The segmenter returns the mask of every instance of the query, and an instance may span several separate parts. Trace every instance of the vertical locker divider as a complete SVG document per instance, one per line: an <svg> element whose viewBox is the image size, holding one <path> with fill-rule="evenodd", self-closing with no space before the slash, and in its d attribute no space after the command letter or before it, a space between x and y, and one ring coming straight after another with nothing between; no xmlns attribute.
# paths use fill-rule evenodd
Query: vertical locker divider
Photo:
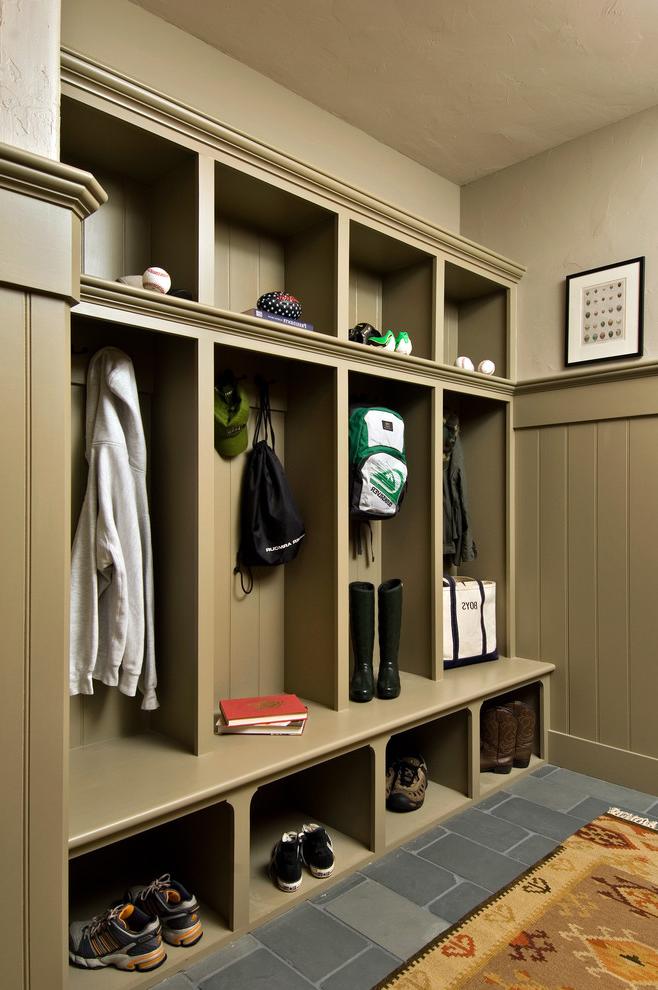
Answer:
<svg viewBox="0 0 658 990"><path fill-rule="evenodd" d="M336 512L336 600L337 634L336 710L346 709L349 702L350 657L349 652L349 613L348 588L350 579L349 566L349 516L348 493L349 484L348 431L349 403L349 371L344 367L338 367L336 373L336 402L335 406L336 440L336 483L337 489Z"/></svg>
<svg viewBox="0 0 658 990"><path fill-rule="evenodd" d="M214 392L214 342L211 334L207 333L199 337L197 348L198 459L199 469L197 529L198 561L197 619L198 623L197 674L197 719L196 754L210 750L214 738L213 715L217 699L213 696L215 686L214 667L216 653L215 634L215 572L214 553L215 541L214 508L215 493L213 396Z"/></svg>
<svg viewBox="0 0 658 990"><path fill-rule="evenodd" d="M216 305L215 295L215 159L199 154L197 162L197 197L196 208L198 232L198 302L211 306Z"/></svg>
<svg viewBox="0 0 658 990"><path fill-rule="evenodd" d="M431 465L431 539L433 548L431 574L432 597L431 634L431 647L432 651L430 673L431 679L438 681L442 680L444 675L443 662L443 593L442 589L443 571L443 404L443 388L438 385L434 388L432 398Z"/></svg>
<svg viewBox="0 0 658 990"><path fill-rule="evenodd" d="M348 216L344 211L339 211L337 219L337 226L336 247L337 253L336 276L336 291L337 295L336 310L336 318L337 322L336 335L339 340L347 340L350 326L349 296L350 280L350 250L349 246L350 230L350 222Z"/></svg>

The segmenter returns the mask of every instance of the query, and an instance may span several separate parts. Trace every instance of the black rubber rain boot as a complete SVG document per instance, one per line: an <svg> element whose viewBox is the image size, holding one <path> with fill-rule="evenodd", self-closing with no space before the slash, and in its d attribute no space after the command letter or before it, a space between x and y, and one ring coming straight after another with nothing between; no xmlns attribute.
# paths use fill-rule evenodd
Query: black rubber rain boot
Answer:
<svg viewBox="0 0 658 990"><path fill-rule="evenodd" d="M403 587L401 579L392 579L380 584L378 592L380 662L377 683L377 696L381 699L394 699L400 695L400 680L398 666L398 657L401 628Z"/></svg>
<svg viewBox="0 0 658 990"><path fill-rule="evenodd" d="M370 702L374 696L373 654L374 640L375 589L373 583L356 581L349 584L349 601L350 623L354 662L354 667L350 685L350 700L357 702Z"/></svg>

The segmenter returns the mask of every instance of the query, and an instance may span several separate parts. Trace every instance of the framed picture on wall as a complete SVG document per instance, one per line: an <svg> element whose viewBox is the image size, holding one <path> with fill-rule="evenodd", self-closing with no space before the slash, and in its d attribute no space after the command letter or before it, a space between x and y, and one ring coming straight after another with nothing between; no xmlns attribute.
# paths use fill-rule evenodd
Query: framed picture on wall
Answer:
<svg viewBox="0 0 658 990"><path fill-rule="evenodd" d="M643 352L644 257L630 260L570 275L566 277L566 331L565 364L569 366L605 361L640 357Z"/></svg>

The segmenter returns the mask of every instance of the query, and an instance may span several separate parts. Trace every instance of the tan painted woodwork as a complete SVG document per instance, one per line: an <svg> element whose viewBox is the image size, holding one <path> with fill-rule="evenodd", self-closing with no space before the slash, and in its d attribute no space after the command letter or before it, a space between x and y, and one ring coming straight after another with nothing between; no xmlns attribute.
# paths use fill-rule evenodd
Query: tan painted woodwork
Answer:
<svg viewBox="0 0 658 990"><path fill-rule="evenodd" d="M16 865L12 879L28 905L30 930L48 928L24 978L21 932L14 919L17 953L9 963L30 990L83 986L88 975L66 967L65 925L121 895L124 884L149 872L179 871L201 896L207 933L199 946L149 977L103 973L106 986L148 986L317 889L310 881L294 899L281 894L262 874L276 832L309 820L325 821L335 839L341 876L502 784L479 776L479 708L484 699L523 693L541 718L532 768L547 756L547 687L553 664L514 655L510 407L516 386L508 377L469 375L444 363L444 302L457 307L456 339L477 341L485 323L470 329L464 306L496 298L488 312L493 343L513 366L515 327L509 300L521 267L413 218L119 77L69 58L62 112L64 158L101 174L109 199L90 175L58 164L45 168L51 193L29 196L25 167L8 153L0 192L34 239L30 210L58 211L51 237L71 259L81 246L82 276L59 260L41 283L25 246L5 295L10 412L19 429L2 433L8 464L23 466L7 493L8 553L17 565L8 593L10 642L21 645L29 615L31 665L10 668L11 704L4 727L20 759L8 771L18 820L28 799L32 810L27 833L11 822L6 833L20 865L29 839L29 867ZM94 351L110 343L129 353L135 367L148 447L148 483L154 550L159 711L142 714L138 701L100 687L88 698L66 700L68 551L85 489L84 420L86 369ZM253 594L245 598L232 571L238 544L239 495L245 456L226 461L213 450L213 380L226 366L242 376L253 401L249 429L253 437L258 372L270 380L276 443L309 533L300 555L290 566L257 575ZM471 503L481 556L470 572L498 580L501 661L444 674L442 667L442 411L444 401L458 404L471 476ZM411 484L398 518L375 526L375 563L354 557L349 539L347 426L350 402L390 405L405 416ZM397 701L350 705L347 583L356 574L374 582L400 575L406 590L400 658L404 690ZM292 690L307 700L311 714L303 737L219 738L213 731L219 696ZM394 733L418 740L429 759L431 787L419 817L388 816L384 807L386 747ZM278 287L299 293L313 333L242 315L259 293ZM358 318L408 330L418 347L410 358L348 342L347 329ZM154 262L170 266L176 285L190 290L198 302L162 296L113 282ZM25 303L30 277L43 295ZM100 206L79 237L80 217ZM66 837L71 857L68 885L65 879ZM32 351L20 336L29 325Z"/></svg>

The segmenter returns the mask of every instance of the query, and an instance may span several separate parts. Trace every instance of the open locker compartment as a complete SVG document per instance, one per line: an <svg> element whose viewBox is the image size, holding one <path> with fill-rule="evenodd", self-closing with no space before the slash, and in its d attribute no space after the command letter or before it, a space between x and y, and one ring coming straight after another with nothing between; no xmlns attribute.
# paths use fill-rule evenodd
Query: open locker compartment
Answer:
<svg viewBox="0 0 658 990"><path fill-rule="evenodd" d="M543 749L543 741L546 729L545 720L545 712L544 685L540 680L497 695L489 696L482 704L482 710L488 707L504 706L514 701L519 701L531 708L535 715L535 731L529 768L521 768L513 767L509 774L500 774L489 771L480 773L480 795L484 796L491 792L507 786L520 776L530 773L544 762L546 755Z"/></svg>
<svg viewBox="0 0 658 990"><path fill-rule="evenodd" d="M73 315L72 320L72 380L71 409L72 499L71 537L73 541L87 486L88 469L85 453L85 427L87 372L92 356L100 349L111 345L131 357L135 373L146 442L147 462L146 474L153 558L155 656L159 710L142 712L140 691L132 698L94 679L94 694L71 697L70 737L73 748L152 731L166 736L194 752L196 745L197 711L197 610L195 589L197 569L197 433L197 342L192 338L147 331Z"/></svg>
<svg viewBox="0 0 658 990"><path fill-rule="evenodd" d="M381 332L388 329L394 332L405 331L409 334L415 356L433 359L435 310L434 299L435 273L435 256L415 246L357 222L350 221L350 284L349 303L350 327L362 322L370 323Z"/></svg>
<svg viewBox="0 0 658 990"><path fill-rule="evenodd" d="M271 879L269 868L272 849L284 832L300 832L304 824L320 824L326 828L331 838L335 856L335 869L331 879L355 869L366 861L373 846L374 753L368 745L261 786L255 793L251 803L251 840L250 919L251 924L289 906L297 897L306 897L311 893L322 893L329 880L315 878L304 868L302 887L293 894L279 890Z"/></svg>
<svg viewBox="0 0 658 990"><path fill-rule="evenodd" d="M509 406L507 402L445 389L443 402L444 414L450 410L459 417L459 436L463 447L466 492L470 526L477 551L476 558L454 566L449 558L444 556L444 572L454 577L461 576L496 581L496 621L497 647L499 655L508 655L507 602L508 561L507 556L508 524L508 452L507 447ZM448 670L444 676L449 677L452 671Z"/></svg>
<svg viewBox="0 0 658 990"><path fill-rule="evenodd" d="M127 891L133 886L144 886L167 873L197 898L200 908L199 917L203 927L203 937L194 949L165 945L168 959L150 978L155 983L166 978L169 971L178 969L198 951L206 952L213 943L218 944L228 936L232 920L233 902L233 810L227 802L220 802L141 831L136 834L69 859L69 922L90 920L124 899ZM137 973L134 985L128 972L106 968L100 978L105 990L143 984L149 978L147 974ZM90 975L90 971L69 967L69 987L74 988L88 986L88 980L99 980L99 974Z"/></svg>
<svg viewBox="0 0 658 990"><path fill-rule="evenodd" d="M471 721L470 709L463 709L431 720L392 735L386 748L386 761L387 769L397 760L421 755L427 766L428 786L423 804L419 809L409 812L385 811L386 845L396 845L458 811L470 803L470 769L469 764Z"/></svg>
<svg viewBox="0 0 658 990"><path fill-rule="evenodd" d="M444 363L454 365L457 356L466 356L471 359L476 370L481 361L488 359L494 361L496 377L509 377L508 322L509 291L507 287L483 275L450 262L445 262L444 303Z"/></svg>
<svg viewBox="0 0 658 990"><path fill-rule="evenodd" d="M332 709L337 708L336 560L337 556L336 415L336 373L334 368L217 344L215 351L215 381L227 370L232 371L250 397L247 451L229 459L214 452L215 522L215 698L236 698L289 692ZM240 540L240 498L258 414L259 393L256 381L258 375L269 383L276 456L282 462L294 501L301 514L306 533L296 558L284 565L252 568L253 590L245 595L239 575L234 572Z"/></svg>
<svg viewBox="0 0 658 990"><path fill-rule="evenodd" d="M433 457L433 403L437 401L434 388L379 376L349 372L349 409L364 406L388 408L400 414L405 423L405 443L408 474L408 486L398 514L393 518L371 522L372 546L367 528L357 521L350 520L350 580L374 583L376 600L378 586L389 579L400 578L403 584L403 602L399 662L400 671L427 678L436 676L433 637L435 604L433 600ZM377 622L376 618L374 659L375 679L378 663ZM394 705L396 701L386 700L385 705Z"/></svg>
<svg viewBox="0 0 658 990"><path fill-rule="evenodd" d="M337 214L313 201L305 199L260 178L218 162L215 173L215 305L220 308L240 313L256 308L258 298L266 292L281 291L292 294L302 305L301 322L312 324L315 331L336 336L337 266Z"/></svg>
<svg viewBox="0 0 658 990"><path fill-rule="evenodd" d="M69 97L63 97L61 108L61 161L92 172L108 194L108 201L83 223L82 269L84 273L113 281L127 275L141 276L149 266L164 268L172 278L172 290L185 290L193 300L198 297L198 155L164 138Z"/></svg>

